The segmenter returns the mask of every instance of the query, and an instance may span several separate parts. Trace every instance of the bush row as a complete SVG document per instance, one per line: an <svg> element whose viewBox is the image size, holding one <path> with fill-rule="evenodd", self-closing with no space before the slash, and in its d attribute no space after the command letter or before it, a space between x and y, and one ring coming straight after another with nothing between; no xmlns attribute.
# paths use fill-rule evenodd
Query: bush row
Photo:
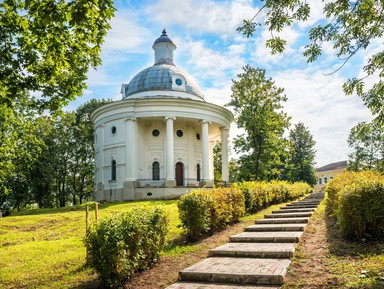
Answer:
<svg viewBox="0 0 384 289"><path fill-rule="evenodd" d="M351 239L361 239L365 237L384 237L384 176L378 173L366 171L368 172L345 172L336 176L327 186L326 191L328 196L331 212L337 219L341 232Z"/></svg>
<svg viewBox="0 0 384 289"><path fill-rule="evenodd" d="M123 281L128 280L134 272L145 269L153 264L157 262L159 255L164 246L166 236L168 229L168 220L164 211L158 208L152 209L147 209L141 208L122 214L102 219L96 224L91 225L87 232L84 242L88 253L88 264L95 269L101 278L104 288L111 287L120 287Z"/></svg>
<svg viewBox="0 0 384 289"><path fill-rule="evenodd" d="M310 193L312 189L307 183L291 183L280 181L267 182L245 182L236 184L231 188L216 188L209 190L199 189L193 191L189 194L182 196L178 202L179 213L181 222L187 237L191 240L196 240L204 236L220 230L233 223L238 222L245 212L250 213L256 212L272 204L276 204L288 201Z"/></svg>
<svg viewBox="0 0 384 289"><path fill-rule="evenodd" d="M308 184L303 182L291 183L284 181L274 181L270 182L244 182L233 185L238 188L243 192L245 199L245 205L247 213L254 213L273 204L277 204L291 200L303 196L312 192L312 188Z"/></svg>
<svg viewBox="0 0 384 289"><path fill-rule="evenodd" d="M243 216L245 211L244 196L240 190L236 188L214 188L209 190L201 189L193 190L192 192L181 197L178 203L179 214L181 222L188 239L193 240L197 240L203 236L207 235L222 229L231 224L239 221L239 219Z"/></svg>

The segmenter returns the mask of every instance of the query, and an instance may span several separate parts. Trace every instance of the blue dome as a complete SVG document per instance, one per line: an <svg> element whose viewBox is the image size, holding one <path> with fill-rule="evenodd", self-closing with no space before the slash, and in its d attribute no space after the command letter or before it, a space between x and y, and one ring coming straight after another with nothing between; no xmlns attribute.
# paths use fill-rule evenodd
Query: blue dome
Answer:
<svg viewBox="0 0 384 289"><path fill-rule="evenodd" d="M140 72L127 84L123 84L121 90L124 99L131 97L131 98L154 97L169 97L195 99L204 101L204 97L198 86L188 74L176 67L173 61L173 53L176 48L176 46L168 36L164 28L161 36L157 39L155 41L152 47L155 51L155 60L154 65L145 69ZM141 92L151 92L153 93L144 94Z"/></svg>
<svg viewBox="0 0 384 289"><path fill-rule="evenodd" d="M147 68L138 73L125 87L125 91L123 97L125 98L137 93L141 92L158 90L167 91L183 91L187 93L192 94L204 100L203 94L201 92L198 86L187 73L184 72L175 66L167 64L159 64ZM175 86L174 79L178 79L185 83L185 90L174 89Z"/></svg>

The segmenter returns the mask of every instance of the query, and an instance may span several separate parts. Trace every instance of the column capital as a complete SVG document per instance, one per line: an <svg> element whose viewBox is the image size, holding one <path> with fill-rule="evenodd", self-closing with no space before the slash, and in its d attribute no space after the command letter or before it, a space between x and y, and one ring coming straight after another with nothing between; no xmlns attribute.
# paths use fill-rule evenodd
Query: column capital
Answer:
<svg viewBox="0 0 384 289"><path fill-rule="evenodd" d="M210 124L213 122L206 120L200 120L200 123L203 124Z"/></svg>
<svg viewBox="0 0 384 289"><path fill-rule="evenodd" d="M177 119L176 118L175 116L166 116L165 115L164 120L167 120L172 119L173 121Z"/></svg>
<svg viewBox="0 0 384 289"><path fill-rule="evenodd" d="M131 121L136 121L137 120L136 117L131 116L129 117L128 117L124 119L126 122Z"/></svg>

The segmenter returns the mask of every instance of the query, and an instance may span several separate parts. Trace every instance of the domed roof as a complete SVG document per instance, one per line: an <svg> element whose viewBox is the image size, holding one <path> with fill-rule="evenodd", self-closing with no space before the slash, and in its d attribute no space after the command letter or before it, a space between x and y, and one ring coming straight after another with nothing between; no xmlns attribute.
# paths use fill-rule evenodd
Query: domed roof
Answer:
<svg viewBox="0 0 384 289"><path fill-rule="evenodd" d="M172 40L169 38L165 29L163 29L162 34L158 39L156 39L153 45L156 45L157 43L164 42L168 42L174 44Z"/></svg>
<svg viewBox="0 0 384 289"><path fill-rule="evenodd" d="M168 36L164 28L161 36L157 39L155 41L152 47L155 51L155 64L141 71L127 84L123 84L121 91L124 99L130 98L157 97L168 97L195 99L196 100L204 101L204 97L198 86L188 74L175 66L173 62L173 52L176 48L176 46Z"/></svg>

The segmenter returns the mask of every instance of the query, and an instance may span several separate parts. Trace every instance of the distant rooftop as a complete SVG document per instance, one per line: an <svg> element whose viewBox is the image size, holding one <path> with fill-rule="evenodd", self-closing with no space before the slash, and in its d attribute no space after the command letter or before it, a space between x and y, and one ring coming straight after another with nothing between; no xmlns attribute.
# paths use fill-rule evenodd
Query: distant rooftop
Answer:
<svg viewBox="0 0 384 289"><path fill-rule="evenodd" d="M347 167L347 161L339 161L341 162L337 162L326 165L321 167L316 170L318 172L326 171L337 170L343 169Z"/></svg>

